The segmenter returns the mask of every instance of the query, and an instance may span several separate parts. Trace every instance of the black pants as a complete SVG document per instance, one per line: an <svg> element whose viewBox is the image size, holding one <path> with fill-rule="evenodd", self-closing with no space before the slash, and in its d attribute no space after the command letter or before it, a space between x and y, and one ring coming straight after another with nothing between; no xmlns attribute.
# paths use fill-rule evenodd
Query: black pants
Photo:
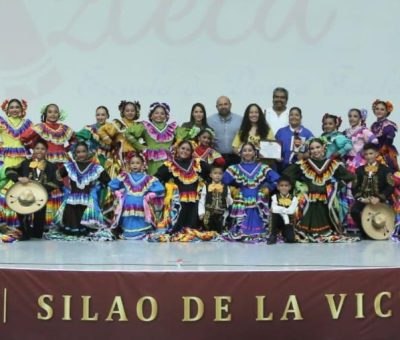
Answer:
<svg viewBox="0 0 400 340"><path fill-rule="evenodd" d="M204 218L203 225L204 223L204 230L209 231L215 231L221 234L224 229L224 214L222 213L214 213L208 212L206 211Z"/></svg>
<svg viewBox="0 0 400 340"><path fill-rule="evenodd" d="M361 234L364 238L367 238L367 235L365 233L363 228L362 227L362 220L361 218L362 212L366 204L363 203L357 200L353 203L353 204L350 211L350 214L353 220L360 230Z"/></svg>
<svg viewBox="0 0 400 340"><path fill-rule="evenodd" d="M181 204L181 208L178 219L176 223L173 227L171 231L172 233L180 231L185 227L196 229L198 228L198 203L196 202L182 202Z"/></svg>
<svg viewBox="0 0 400 340"><path fill-rule="evenodd" d="M271 220L271 237L276 238L278 233L281 232L284 238L285 242L290 243L294 243L295 241L295 235L294 228L292 224L286 224L285 226L283 219L279 214L274 214L273 212Z"/></svg>
<svg viewBox="0 0 400 340"><path fill-rule="evenodd" d="M46 205L42 209L33 214L27 215L22 215L18 214L19 223L24 236L27 238L33 237L36 238L42 238L44 230L46 213Z"/></svg>

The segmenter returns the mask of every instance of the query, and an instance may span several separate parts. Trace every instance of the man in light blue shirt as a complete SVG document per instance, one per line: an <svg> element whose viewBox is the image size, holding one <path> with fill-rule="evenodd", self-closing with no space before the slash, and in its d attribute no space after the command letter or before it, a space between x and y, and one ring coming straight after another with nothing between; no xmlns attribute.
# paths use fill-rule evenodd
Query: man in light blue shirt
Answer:
<svg viewBox="0 0 400 340"><path fill-rule="evenodd" d="M240 128L242 120L242 116L231 112L231 103L229 98L225 96L221 96L217 99L216 106L218 113L214 114L208 118L208 124L215 130L215 149L222 154L226 162L226 166L239 163L241 159L233 153L232 145L233 139Z"/></svg>

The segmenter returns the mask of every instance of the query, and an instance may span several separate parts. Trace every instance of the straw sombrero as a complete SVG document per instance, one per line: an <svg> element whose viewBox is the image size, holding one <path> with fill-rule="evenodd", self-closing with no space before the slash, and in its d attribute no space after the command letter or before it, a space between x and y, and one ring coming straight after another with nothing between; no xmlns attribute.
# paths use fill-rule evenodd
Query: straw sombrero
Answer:
<svg viewBox="0 0 400 340"><path fill-rule="evenodd" d="M6 195L6 202L9 208L19 214L25 215L34 213L38 211L46 205L48 199L48 195L46 190L39 182L31 181L30 183L24 184L18 182L11 187L8 191Z"/></svg>
<svg viewBox="0 0 400 340"><path fill-rule="evenodd" d="M380 203L374 204L367 204L362 212L362 226L366 234L371 238L377 240L383 240L388 239L394 230L395 226L395 213L392 207L386 204Z"/></svg>

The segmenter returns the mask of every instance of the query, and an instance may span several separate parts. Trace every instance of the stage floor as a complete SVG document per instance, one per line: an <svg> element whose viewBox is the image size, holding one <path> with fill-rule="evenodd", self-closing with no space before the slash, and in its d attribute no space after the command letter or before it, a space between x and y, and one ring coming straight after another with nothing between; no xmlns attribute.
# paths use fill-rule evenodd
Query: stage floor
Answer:
<svg viewBox="0 0 400 340"><path fill-rule="evenodd" d="M141 241L93 242L74 242L31 240L31 241L0 244L0 268L14 268L56 270L116 271L271 271L306 270L362 269L367 268L391 268L400 267L400 245L390 241L364 241L352 243L322 244L278 244L270 247L265 244L248 244L224 242L180 243L149 243Z"/></svg>

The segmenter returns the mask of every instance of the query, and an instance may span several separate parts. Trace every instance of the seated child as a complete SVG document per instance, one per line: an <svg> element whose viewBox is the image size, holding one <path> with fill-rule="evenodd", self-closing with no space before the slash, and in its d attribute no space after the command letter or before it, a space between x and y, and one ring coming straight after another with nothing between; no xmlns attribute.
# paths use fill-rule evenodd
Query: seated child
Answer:
<svg viewBox="0 0 400 340"><path fill-rule="evenodd" d="M366 164L357 168L356 173L357 177L352 189L355 201L351 208L351 215L354 221L362 232L361 213L367 203L376 204L380 202L386 203L392 194L394 189L393 175L390 169L386 166L376 161L379 154L379 146L372 143L366 143L363 148L363 154Z"/></svg>
<svg viewBox="0 0 400 340"><path fill-rule="evenodd" d="M277 189L278 193L273 195L271 199L271 225L270 234L267 244L275 244L277 240L277 235L281 230L285 242L290 243L295 243L294 219L294 215L297 208L298 202L297 198L290 193L292 186L290 179L286 176L281 176L277 183Z"/></svg>
<svg viewBox="0 0 400 340"><path fill-rule="evenodd" d="M210 172L211 183L206 184L201 191L198 212L199 218L203 223L204 229L208 231L216 231L220 233L224 230L226 218L228 215L228 209L232 204L232 200L229 187L222 183L223 171L223 167L221 166L213 165Z"/></svg>
<svg viewBox="0 0 400 340"><path fill-rule="evenodd" d="M6 168L6 176L11 180L15 182L27 183L30 181L38 181L47 189L48 193L58 188L61 184L56 178L56 166L52 163L46 160L47 144L44 140L38 140L33 149L33 154L31 159L25 159L22 163L15 167ZM31 237L38 238L42 238L46 220L46 205L43 208L26 218L26 215L22 215L18 214L18 219L20 224L20 228L22 232L22 236L21 240L26 240Z"/></svg>

